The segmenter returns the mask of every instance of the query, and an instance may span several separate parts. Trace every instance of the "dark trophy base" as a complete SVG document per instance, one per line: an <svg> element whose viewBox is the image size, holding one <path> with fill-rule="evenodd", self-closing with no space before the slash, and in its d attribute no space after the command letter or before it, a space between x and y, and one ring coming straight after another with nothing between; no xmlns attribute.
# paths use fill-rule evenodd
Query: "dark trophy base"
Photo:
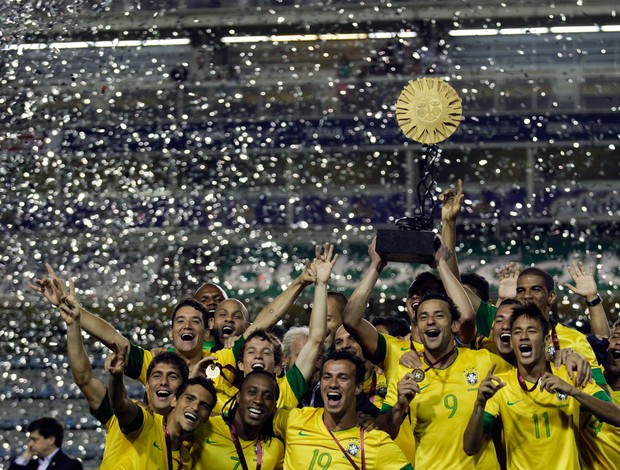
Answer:
<svg viewBox="0 0 620 470"><path fill-rule="evenodd" d="M429 264L434 261L435 249L435 239L436 235L433 231L429 230L432 226L432 219L430 222L422 218L406 218L397 220L396 225L401 228L387 229L381 229L377 230L376 250L378 254L385 258L387 261L409 263Z"/></svg>

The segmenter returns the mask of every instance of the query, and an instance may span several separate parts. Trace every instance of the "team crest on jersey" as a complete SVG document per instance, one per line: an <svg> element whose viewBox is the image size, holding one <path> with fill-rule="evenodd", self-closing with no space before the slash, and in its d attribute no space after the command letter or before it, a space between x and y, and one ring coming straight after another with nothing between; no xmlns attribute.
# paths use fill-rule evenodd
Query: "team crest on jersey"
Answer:
<svg viewBox="0 0 620 470"><path fill-rule="evenodd" d="M357 457L360 451L360 446L357 442L352 442L348 444L347 449L347 453L354 457Z"/></svg>
<svg viewBox="0 0 620 470"><path fill-rule="evenodd" d="M568 397L568 395L564 393L557 393L556 395L558 400L561 402L563 402L567 401Z"/></svg>
<svg viewBox="0 0 620 470"><path fill-rule="evenodd" d="M387 387L385 386L380 386L377 390L377 395L382 398L385 398L387 395Z"/></svg>
<svg viewBox="0 0 620 470"><path fill-rule="evenodd" d="M465 374L466 381L468 385L474 385L478 383L478 378L477 371L473 370L467 370Z"/></svg>

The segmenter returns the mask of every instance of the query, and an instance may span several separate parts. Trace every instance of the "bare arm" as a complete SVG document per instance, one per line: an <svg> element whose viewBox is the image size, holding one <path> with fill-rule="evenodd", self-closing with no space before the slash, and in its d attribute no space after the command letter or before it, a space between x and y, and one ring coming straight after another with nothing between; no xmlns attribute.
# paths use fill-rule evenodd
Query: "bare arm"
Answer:
<svg viewBox="0 0 620 470"><path fill-rule="evenodd" d="M568 267L568 271L575 283L575 285L566 284L566 287L572 292L582 297L588 302L592 302L598 298L598 288L596 284L594 267L592 264L589 270L584 266L583 262L574 262ZM596 305L588 308L590 319L592 333L599 338L610 338L611 332L603 304L601 302Z"/></svg>
<svg viewBox="0 0 620 470"><path fill-rule="evenodd" d="M447 294L457 306L460 312L458 337L462 344L467 344L474 340L476 333L476 313L473 309L471 302L464 288L458 279L451 270L448 264L448 260L450 256L450 251L442 237L438 236L442 243L436 252L436 261L438 270L443 284Z"/></svg>
<svg viewBox="0 0 620 470"><path fill-rule="evenodd" d="M398 382L398 400L394 406L386 413L380 415L376 418L375 423L378 428L389 434L392 439L396 439L399 433L401 425L407 414L411 401L420 390L418 385L413 378L413 373L408 373Z"/></svg>
<svg viewBox="0 0 620 470"><path fill-rule="evenodd" d="M94 377L91 365L84 346L80 324L80 310L75 297L75 290L72 279L70 282L70 293L68 297L63 298L59 307L61 315L67 326L67 351L71 372L75 382L83 393L91 409L98 410L106 394L106 387L100 380Z"/></svg>
<svg viewBox="0 0 620 470"><path fill-rule="evenodd" d="M462 207L462 202L464 197L462 187L462 180L458 178L458 191L451 188L440 194L439 198L442 203L441 213L442 221L442 230L441 234L451 252L451 254L447 261L449 269L457 279L460 279L460 274L456 257L456 222Z"/></svg>
<svg viewBox="0 0 620 470"><path fill-rule="evenodd" d="M316 360L324 343L327 330L327 288L329 279L334 266L338 258L338 255L333 256L333 245L329 244L325 244L322 255L320 246L316 246L316 258L314 263L316 277L313 304L309 327L309 335L308 340L301 350L297 358L295 363L307 382L310 379L314 371Z"/></svg>
<svg viewBox="0 0 620 470"><path fill-rule="evenodd" d="M106 359L105 367L109 374L108 391L111 404L113 411L117 418L121 429L125 428L135 420L140 411L138 405L128 397L127 390L124 381L124 366L128 349L120 349L117 345L113 345L112 352Z"/></svg>
<svg viewBox="0 0 620 470"><path fill-rule="evenodd" d="M346 329L361 346L365 357L370 358L375 356L378 340L378 333L374 326L363 318L368 301L373 288L379 278L381 272L386 265L386 261L378 255L375 249L376 239L373 239L368 251L371 258L371 263L364 275L358 286L352 294L342 314L343 322Z"/></svg>
<svg viewBox="0 0 620 470"><path fill-rule="evenodd" d="M246 339L253 331L260 329L268 330L275 326L280 319L285 315L295 302L306 287L314 283L314 278L309 270L310 262L307 260L302 274L293 281L290 286L270 303L260 311L255 320L246 330L243 335Z"/></svg>
<svg viewBox="0 0 620 470"><path fill-rule="evenodd" d="M486 403L496 392L506 384L493 374L496 366L494 363L487 375L480 385L474 408L463 437L463 445L464 451L467 455L472 456L478 453L482 447L485 437L483 430L483 420Z"/></svg>
<svg viewBox="0 0 620 470"><path fill-rule="evenodd" d="M84 309L81 305L78 305L80 312L80 321L82 329L102 342L109 348L114 344L120 347L129 346L129 341L124 337L111 325L106 321ZM59 306L62 298L67 296L65 282L58 277L51 266L46 263L46 268L50 277L36 280L34 284L30 286L33 290L39 293L50 302L53 306Z"/></svg>
<svg viewBox="0 0 620 470"><path fill-rule="evenodd" d="M611 401L604 401L589 394L568 383L557 376L550 373L545 373L540 381L540 388L546 390L551 393L563 393L573 397L583 406L593 413L599 420L606 422L616 427L620 427L620 407Z"/></svg>

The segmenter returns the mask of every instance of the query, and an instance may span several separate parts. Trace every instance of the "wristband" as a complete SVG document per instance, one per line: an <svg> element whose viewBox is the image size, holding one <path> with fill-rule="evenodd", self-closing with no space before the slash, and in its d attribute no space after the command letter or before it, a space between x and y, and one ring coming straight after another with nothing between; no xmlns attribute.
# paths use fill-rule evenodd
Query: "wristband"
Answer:
<svg viewBox="0 0 620 470"><path fill-rule="evenodd" d="M596 297L594 300L590 301L586 300L586 305L589 307L593 307L599 305L602 301L602 299L598 293Z"/></svg>

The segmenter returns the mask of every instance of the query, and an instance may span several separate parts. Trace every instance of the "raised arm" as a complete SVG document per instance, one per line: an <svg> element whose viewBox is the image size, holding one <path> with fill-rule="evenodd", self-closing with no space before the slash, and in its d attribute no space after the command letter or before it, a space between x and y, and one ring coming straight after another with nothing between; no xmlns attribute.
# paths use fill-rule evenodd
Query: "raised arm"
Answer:
<svg viewBox="0 0 620 470"><path fill-rule="evenodd" d="M67 327L67 351L70 368L74 380L84 395L89 405L92 410L98 410L105 396L106 388L104 384L98 379L94 377L91 364L88 357L84 346L80 324L80 309L75 294L75 288L72 280L69 280L70 286L70 291L69 295L63 298L59 306L61 316L65 322Z"/></svg>
<svg viewBox="0 0 620 470"><path fill-rule="evenodd" d="M106 321L86 310L81 305L77 305L80 310L80 323L82 329L99 340L109 348L114 344L120 347L129 346L129 341L124 337L111 325ZM45 298L54 306L58 307L62 298L67 296L65 282L58 277L52 267L46 263L45 265L50 278L44 278L36 280L34 284L30 286L33 290L39 293Z"/></svg>
<svg viewBox="0 0 620 470"><path fill-rule="evenodd" d="M269 304L260 311L254 321L246 330L243 335L246 339L253 331L260 329L270 330L286 314L306 287L314 283L315 279L310 269L310 261L306 260L304 268L300 276L295 279L286 289Z"/></svg>
<svg viewBox="0 0 620 470"><path fill-rule="evenodd" d="M467 455L472 456L478 453L482 447L485 437L483 430L483 421L486 403L492 396L496 394L499 389L505 386L505 383L495 376L494 371L496 366L494 363L484 380L480 383L473 411L463 437L463 445L464 451Z"/></svg>
<svg viewBox="0 0 620 470"><path fill-rule="evenodd" d="M112 409L118 420L121 430L130 425L136 418L140 412L139 407L135 402L128 397L127 389L124 382L124 368L129 347L122 349L116 345L112 345L112 351L106 359L105 367L109 374L108 391Z"/></svg>
<svg viewBox="0 0 620 470"><path fill-rule="evenodd" d="M498 292L498 298L496 304L498 308L502 301L508 299L515 299L516 297L517 281L521 271L521 267L518 263L510 262L498 270L499 285Z"/></svg>
<svg viewBox="0 0 620 470"><path fill-rule="evenodd" d="M464 288L459 280L453 273L448 264L448 260L451 254L449 249L442 237L438 235L437 238L442 242L435 253L435 260L436 266L447 294L457 306L460 312L458 337L462 344L467 344L474 340L476 333L476 313L473 309L471 302Z"/></svg>
<svg viewBox="0 0 620 470"><path fill-rule="evenodd" d="M387 263L376 251L376 237L372 242L368 250L370 256L371 262L360 283L351 296L342 314L343 319L343 323L346 329L360 345L366 358L373 358L376 352L378 343L378 332L372 324L364 319L364 313L373 288L379 278L381 272Z"/></svg>
<svg viewBox="0 0 620 470"><path fill-rule="evenodd" d="M576 285L566 284L566 287L573 293L583 297L587 304L595 303L588 307L592 333L599 338L610 338L611 332L603 304L598 293L598 288L595 279L594 265L590 266L589 270L585 267L583 262L578 263L574 261L568 266L568 271Z"/></svg>
<svg viewBox="0 0 620 470"><path fill-rule="evenodd" d="M316 277L313 304L309 327L309 335L308 340L300 351L295 363L298 368L307 382L314 372L316 360L324 343L327 331L327 297L328 283L334 266L339 256L333 254L334 249L333 245L325 243L322 254L320 245L316 247L316 257L313 264Z"/></svg>
<svg viewBox="0 0 620 470"><path fill-rule="evenodd" d="M457 279L460 279L460 275L456 255L456 222L462 207L462 203L464 196L462 186L462 180L458 178L458 191L451 188L440 194L439 198L442 203L441 213L442 223L442 236L451 252L451 256L447 260L448 267Z"/></svg>

